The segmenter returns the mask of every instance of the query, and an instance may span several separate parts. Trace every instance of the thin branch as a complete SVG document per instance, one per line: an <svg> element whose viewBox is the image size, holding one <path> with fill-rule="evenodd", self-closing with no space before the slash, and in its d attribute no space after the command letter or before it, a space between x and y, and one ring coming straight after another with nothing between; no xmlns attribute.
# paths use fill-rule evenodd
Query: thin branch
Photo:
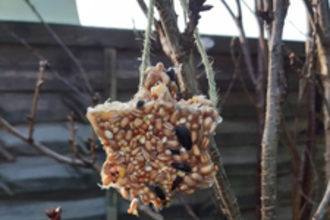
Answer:
<svg viewBox="0 0 330 220"><path fill-rule="evenodd" d="M43 83L43 76L46 70L50 65L49 65L48 61L44 60L40 60L42 61L39 61L39 70L37 82L36 81L34 96L30 115L26 118L28 118L29 125L28 136L28 140L31 141L33 140L34 122L38 102L40 93L40 88Z"/></svg>
<svg viewBox="0 0 330 220"><path fill-rule="evenodd" d="M67 164L73 166L91 168L95 170L96 172L100 173L101 169L100 165L97 163L87 162L77 158L73 158L62 155L52 150L51 150L44 145L39 142L34 140L33 142L28 141L28 138L22 134L15 128L11 125L3 118L0 115L0 126L1 126L9 133L23 141L31 146L43 154L52 158L61 163ZM159 214L153 212L149 207L142 204L139 206L139 210L145 213L153 219L157 220L161 220L165 219ZM129 199L128 202L130 201Z"/></svg>
<svg viewBox="0 0 330 220"><path fill-rule="evenodd" d="M257 105L254 99L248 90L246 86L245 82L243 78L240 70L238 64L239 64L238 60L235 56L234 47L236 39L237 38L232 38L230 45L230 52L232 60L236 68L237 65L238 67L237 67L238 69L237 74L242 87L249 100L254 107L257 108ZM241 56L241 52L239 56L240 58Z"/></svg>
<svg viewBox="0 0 330 220"><path fill-rule="evenodd" d="M4 157L9 161L11 161L9 162L15 161L15 157L0 143L0 154Z"/></svg>
<svg viewBox="0 0 330 220"><path fill-rule="evenodd" d="M50 157L61 163L63 163L75 166L82 167L87 167L92 168L99 172L100 172L100 168L99 165L90 163L87 164L81 160L76 158L71 158L60 154L52 150L51 150L44 145L39 142L35 140L31 141L27 138L29 137L22 134L15 128L11 125L3 118L0 115L0 125L9 133L23 141L30 145L30 146L34 148L45 155Z"/></svg>
<svg viewBox="0 0 330 220"><path fill-rule="evenodd" d="M98 147L97 143L96 142L96 134L93 128L92 131L92 137L90 138L88 138L89 143L90 147L90 153L92 158L92 162L95 163L96 161L96 156L95 152ZM93 102L92 107L95 107L99 102L99 95L100 94L96 93L95 94L93 97Z"/></svg>
<svg viewBox="0 0 330 220"><path fill-rule="evenodd" d="M226 91L224 95L222 96L221 101L219 105L221 110L222 111L224 104L225 106L226 101L230 94L233 86L237 78L238 73L239 69L239 65L235 65L235 69L230 82ZM241 62L240 59L241 61L241 56L239 56L239 62Z"/></svg>
<svg viewBox="0 0 330 220"><path fill-rule="evenodd" d="M180 202L185 208L190 216L195 220L200 220L200 218L196 215L192 209L184 199L180 196L178 196L178 199Z"/></svg>
<svg viewBox="0 0 330 220"><path fill-rule="evenodd" d="M279 124L281 116L280 107L281 96L280 85L280 77L283 72L282 53L281 41L285 18L289 2L281 0L274 0L274 20L272 26L271 37L269 41L269 68L268 77L266 117L264 130L262 140L262 151L261 166L262 170L261 175L261 220L272 220L276 219L275 213L276 209L276 164L278 141L278 136Z"/></svg>
<svg viewBox="0 0 330 220"><path fill-rule="evenodd" d="M20 43L36 57L40 60L38 61L47 60L42 54L41 54L36 50L24 39L20 37L15 33L7 28L6 26L2 25L1 27L5 30L6 30L8 34ZM71 89L78 95L81 96L81 93L77 87L75 86L65 78L63 77L55 70L50 66L49 65L49 70L52 75L56 78L61 81L65 84Z"/></svg>
<svg viewBox="0 0 330 220"><path fill-rule="evenodd" d="M25 1L32 11L38 18L48 31L62 48L67 54L70 58L75 64L78 68L82 75L83 79L84 79L87 90L92 96L93 93L93 89L88 79L87 74L85 70L80 62L70 50L64 43L62 40L54 31L45 21L41 15L35 7L30 1L31 0L25 0Z"/></svg>
<svg viewBox="0 0 330 220"><path fill-rule="evenodd" d="M234 51L234 47L236 38L232 38L230 45L230 51L231 57L235 67L233 77L232 75L232 79L228 87L226 92L223 96L220 104L220 108L224 105L226 100L229 95L232 88L235 80L236 80L237 76L238 75L240 71L241 57L242 57L240 52L237 59L235 56Z"/></svg>
<svg viewBox="0 0 330 220"><path fill-rule="evenodd" d="M247 67L249 75L254 86L255 84L256 86L257 82L256 75L253 66L251 58L251 54L250 51L246 37L244 28L242 22L242 14L241 5L239 0L236 0L236 3L238 11L238 15L236 16L225 0L221 0L221 1L224 5L234 20L239 32L239 39L241 44L242 52L244 56L245 63Z"/></svg>
<svg viewBox="0 0 330 220"><path fill-rule="evenodd" d="M327 210L328 204L330 200L330 181L329 181L324 195L321 202L318 207L317 210L313 216L312 220L321 220L326 212Z"/></svg>

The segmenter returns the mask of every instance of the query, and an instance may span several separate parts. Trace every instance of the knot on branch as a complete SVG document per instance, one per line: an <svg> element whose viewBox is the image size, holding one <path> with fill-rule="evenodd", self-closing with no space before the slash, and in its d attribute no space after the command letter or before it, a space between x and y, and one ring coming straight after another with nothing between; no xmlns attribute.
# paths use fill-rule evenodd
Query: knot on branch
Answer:
<svg viewBox="0 0 330 220"><path fill-rule="evenodd" d="M258 13L259 17L268 24L269 24L271 23L273 19L268 10L264 11L266 10L259 10Z"/></svg>

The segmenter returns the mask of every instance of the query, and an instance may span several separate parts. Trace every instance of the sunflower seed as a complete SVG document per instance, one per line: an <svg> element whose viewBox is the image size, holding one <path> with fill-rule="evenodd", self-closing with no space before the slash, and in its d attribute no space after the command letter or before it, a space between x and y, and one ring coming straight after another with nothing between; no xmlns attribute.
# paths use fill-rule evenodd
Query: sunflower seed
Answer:
<svg viewBox="0 0 330 220"><path fill-rule="evenodd" d="M138 108L141 108L144 104L145 102L142 100L138 100L136 104L137 109Z"/></svg>
<svg viewBox="0 0 330 220"><path fill-rule="evenodd" d="M173 147L167 147L166 149L171 151L172 155L180 155L180 152L179 148Z"/></svg>
<svg viewBox="0 0 330 220"><path fill-rule="evenodd" d="M165 200L166 198L165 194L161 186L159 185L161 184L156 184L154 187L156 195L162 200Z"/></svg>
<svg viewBox="0 0 330 220"><path fill-rule="evenodd" d="M192 143L190 131L184 126L178 126L176 129L176 135L178 139L182 146L188 150L190 150L192 147Z"/></svg>
<svg viewBox="0 0 330 220"><path fill-rule="evenodd" d="M184 162L172 162L171 165L173 168L186 172L191 172L191 167L189 165Z"/></svg>
<svg viewBox="0 0 330 220"><path fill-rule="evenodd" d="M173 190L171 191L175 190L178 186L183 180L183 178L179 176L178 175L172 184L171 190Z"/></svg>

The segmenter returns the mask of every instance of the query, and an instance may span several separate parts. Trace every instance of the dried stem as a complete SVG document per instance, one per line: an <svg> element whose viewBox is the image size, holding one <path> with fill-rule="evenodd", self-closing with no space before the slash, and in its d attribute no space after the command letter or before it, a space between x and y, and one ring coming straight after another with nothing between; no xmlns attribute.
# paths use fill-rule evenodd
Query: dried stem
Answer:
<svg viewBox="0 0 330 220"><path fill-rule="evenodd" d="M149 4L148 17L147 27L145 33L144 44L143 48L142 59L140 67L140 85L138 86L142 87L144 85L145 77L145 71L146 69L149 65L150 50L151 44L152 26L154 19L154 10L155 0L149 0Z"/></svg>
<svg viewBox="0 0 330 220"><path fill-rule="evenodd" d="M73 155L74 153L75 157L81 159L78 151L78 146L75 140L75 136L76 130L79 128L75 126L75 116L74 112L71 112L69 116L67 117L69 121L70 125L71 134L71 138L69 139L69 143L71 144Z"/></svg>
<svg viewBox="0 0 330 220"><path fill-rule="evenodd" d="M32 105L31 110L31 114L28 116L27 116L29 124L28 137L29 142L33 141L34 122L38 102L40 93L40 88L43 83L43 76L46 70L49 66L49 65L48 61L44 60L41 60L39 63L39 72L37 81L35 87L35 91Z"/></svg>
<svg viewBox="0 0 330 220"><path fill-rule="evenodd" d="M88 92L92 95L93 93L93 89L88 79L87 74L85 70L80 62L70 50L64 43L62 40L54 31L45 21L41 15L35 7L30 1L31 0L25 0L25 1L32 11L38 18L43 25L44 25L47 30L53 37L62 48L67 54L70 58L75 64L81 73L85 83L87 91Z"/></svg>
<svg viewBox="0 0 330 220"><path fill-rule="evenodd" d="M313 216L312 220L321 220L326 212L327 210L328 204L330 200L330 182L328 182L326 190L321 202L318 207L317 210Z"/></svg>
<svg viewBox="0 0 330 220"><path fill-rule="evenodd" d="M261 167L262 171L261 176L261 220L272 220L276 219L275 215L276 203L276 164L278 140L278 136L279 124L281 116L280 109L281 94L280 83L280 77L283 70L282 57L282 48L281 44L284 21L288 6L288 0L274 0L274 18L272 26L271 36L269 42L269 63L268 82L267 91L266 114L265 126L262 141L262 150Z"/></svg>

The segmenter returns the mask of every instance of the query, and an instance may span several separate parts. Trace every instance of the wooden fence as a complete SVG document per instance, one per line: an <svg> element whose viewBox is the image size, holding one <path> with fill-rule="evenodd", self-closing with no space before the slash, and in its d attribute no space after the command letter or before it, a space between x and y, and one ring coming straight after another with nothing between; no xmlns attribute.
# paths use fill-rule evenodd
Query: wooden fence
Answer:
<svg viewBox="0 0 330 220"><path fill-rule="evenodd" d="M91 135L91 128L83 118L86 109L91 103L89 95L78 96L69 85L59 79L58 74L78 88L86 88L80 72L68 56L41 24L7 22L2 24L7 27L0 32L0 114L24 133L28 132L26 116L30 111L37 75L39 59L29 49L10 35L8 29L27 42L39 53L50 61L53 71L45 74L36 117L35 139L63 154L71 154L68 141L70 135L66 116L73 110L79 117L77 140L82 151L87 149L87 137ZM41 155L26 144L7 134L4 130L0 130L0 142L16 159L12 162L0 157L0 209L1 219L32 220L46 219L42 212L52 207L63 206L63 219L105 219L106 209L105 191L100 190L97 184L100 180L98 175L94 171L81 168L75 168L59 163L48 157ZM140 63L138 59L141 54L141 41L137 40L133 31L91 28L71 26L50 25L83 65L93 89L101 94L103 101L109 97L124 101L130 99L137 89L139 73L138 68ZM221 109L224 122L218 126L216 138L230 182L237 197L245 219L255 219L257 152L257 122L255 109L244 92L238 79L236 78L230 94ZM206 36L214 41L214 46L208 52L213 61L220 98L225 94L233 78L234 66L230 56L230 37ZM293 181L290 156L287 147L280 144L278 152L278 219L290 219L291 185ZM285 71L288 82L288 94L283 107L283 112L290 128L293 129L293 119L296 109L298 79L291 69L285 56ZM219 216L211 199L212 190L205 190L196 194L185 197L196 213L204 219L215 219ZM135 219L135 217L125 215L128 204L114 196L108 208L112 216L107 219ZM190 217L180 203L175 202L171 208L162 212L167 219L189 219ZM196 53L195 63L201 92L207 92L207 84L199 57ZM160 61L169 66L170 62L160 51L159 46L155 42L151 60L153 65ZM304 54L304 43L286 42L286 45L299 55ZM243 61L241 67L242 76L248 90L253 93L253 88L248 78ZM251 56L256 64L257 40L250 40ZM298 125L299 131L304 131L305 126L303 121ZM298 141L304 146L304 138L301 134ZM100 162L104 158L100 149L98 155Z"/></svg>

